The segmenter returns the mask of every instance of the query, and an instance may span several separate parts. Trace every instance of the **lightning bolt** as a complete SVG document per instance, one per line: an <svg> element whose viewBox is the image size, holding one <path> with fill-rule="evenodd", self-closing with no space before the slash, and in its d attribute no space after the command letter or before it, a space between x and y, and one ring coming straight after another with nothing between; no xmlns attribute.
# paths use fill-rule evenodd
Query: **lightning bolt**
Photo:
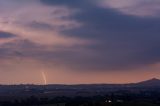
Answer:
<svg viewBox="0 0 160 106"><path fill-rule="evenodd" d="M41 72L44 83L45 86L47 83L47 79L45 74L43 70L42 72Z"/></svg>

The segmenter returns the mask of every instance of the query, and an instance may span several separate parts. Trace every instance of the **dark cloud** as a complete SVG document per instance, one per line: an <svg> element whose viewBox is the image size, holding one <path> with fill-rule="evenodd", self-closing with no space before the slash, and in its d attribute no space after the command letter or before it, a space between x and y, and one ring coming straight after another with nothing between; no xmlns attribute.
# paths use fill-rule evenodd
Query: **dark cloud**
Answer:
<svg viewBox="0 0 160 106"><path fill-rule="evenodd" d="M160 24L160 19L155 17L149 18L125 15L113 9L107 8L102 8L95 5L89 0L41 0L44 4L52 6L57 5L63 5L68 6L72 9L77 8L81 11L70 17L78 22L83 24L83 26L61 32L66 36L73 36L95 41L96 43L92 45L84 46L81 47L75 46L71 48L64 49L64 48L58 51L43 51L36 52L38 51L28 52L24 52L30 54L26 54L41 59L45 59L48 61L56 61L56 63L63 64L72 68L76 70L80 69L81 70L120 70L131 69L140 67L156 63L160 61L160 30L159 32ZM44 28L50 28L50 26L34 22L32 25L33 27Z"/></svg>
<svg viewBox="0 0 160 106"><path fill-rule="evenodd" d="M33 43L27 40L16 40L13 42L9 42L4 44L0 46L0 57L3 58L12 58L20 56L24 56L25 57L26 56L27 58L27 55L25 55L31 52L26 50L32 50L32 48L35 49L37 47L36 44Z"/></svg>
<svg viewBox="0 0 160 106"><path fill-rule="evenodd" d="M16 36L16 35L6 32L0 32L0 38L11 38Z"/></svg>
<svg viewBox="0 0 160 106"><path fill-rule="evenodd" d="M84 7L82 8L87 7L90 5L91 5L91 1L92 1L92 2L96 0L67 0L68 1L64 0L41 0L42 3L49 5L63 5L77 8L81 8Z"/></svg>
<svg viewBox="0 0 160 106"><path fill-rule="evenodd" d="M142 18L124 15L115 11L115 10L99 8L96 7L89 10L81 10L84 12L82 12L73 18L77 19L80 22L84 24L84 26L80 28L64 32L64 33L69 35L72 36L80 36L87 39L95 39L102 43L98 44L100 45L95 45L88 48L92 49L94 52L92 53L96 55L96 56L88 58L84 58L83 64L85 64L81 66L85 66L89 68L93 67L93 69L98 66L98 69L106 69L106 70L110 69L121 70L135 68L147 65L156 63L160 61L160 57L158 47L159 49L160 41L159 30L160 24L160 20L155 18Z"/></svg>
<svg viewBox="0 0 160 106"><path fill-rule="evenodd" d="M28 26L35 29L46 30L51 30L55 28L51 25L46 23L45 23L34 21L30 23L26 26Z"/></svg>
<svg viewBox="0 0 160 106"><path fill-rule="evenodd" d="M71 30L67 30L63 32L66 36L74 36L81 37L87 39L98 40L99 44L86 47L88 50L94 51L87 55L82 53L64 52L58 54L64 62L69 65L76 66L74 67L90 70L94 69L99 70L97 69L109 70L107 69L121 70L135 68L159 62L160 60L160 35L159 37L160 31L159 32L160 23L160 19L156 18L147 18L143 17L143 18L133 16L125 15L112 9L106 9L91 5L89 5L89 0L41 0L45 3L51 5L64 5L69 6L72 8L78 7L77 8L81 9L81 12L72 17L79 22L85 24L82 27ZM86 3L88 6L87 8Z"/></svg>

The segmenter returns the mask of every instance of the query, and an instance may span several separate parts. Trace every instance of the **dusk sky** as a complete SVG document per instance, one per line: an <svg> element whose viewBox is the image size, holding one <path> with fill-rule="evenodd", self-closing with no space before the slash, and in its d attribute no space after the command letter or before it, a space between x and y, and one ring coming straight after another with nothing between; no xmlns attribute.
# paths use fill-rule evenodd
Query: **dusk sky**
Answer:
<svg viewBox="0 0 160 106"><path fill-rule="evenodd" d="M102 83L122 83L137 82L155 77L160 79L160 0L0 0L0 84L45 84L44 76L46 79L46 84L79 84Z"/></svg>

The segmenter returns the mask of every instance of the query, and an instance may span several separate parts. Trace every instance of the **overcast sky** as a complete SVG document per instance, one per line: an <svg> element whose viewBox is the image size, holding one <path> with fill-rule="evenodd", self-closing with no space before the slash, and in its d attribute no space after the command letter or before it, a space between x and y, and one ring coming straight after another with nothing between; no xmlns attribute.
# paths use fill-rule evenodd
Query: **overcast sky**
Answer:
<svg viewBox="0 0 160 106"><path fill-rule="evenodd" d="M43 77L41 73L44 72L47 78L47 83L73 84L86 83L122 83L133 82L148 79L154 77L160 78L160 4L160 0L0 0L0 83L5 84L33 83L38 84L43 84Z"/></svg>

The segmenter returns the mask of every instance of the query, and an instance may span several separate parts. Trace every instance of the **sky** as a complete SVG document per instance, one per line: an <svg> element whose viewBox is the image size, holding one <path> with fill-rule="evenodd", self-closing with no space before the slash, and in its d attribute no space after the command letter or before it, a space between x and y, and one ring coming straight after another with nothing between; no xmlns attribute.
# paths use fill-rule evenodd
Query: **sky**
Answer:
<svg viewBox="0 0 160 106"><path fill-rule="evenodd" d="M160 78L160 22L160 0L0 0L0 76L0 84L81 84L104 83L124 83L137 82L152 78Z"/></svg>

